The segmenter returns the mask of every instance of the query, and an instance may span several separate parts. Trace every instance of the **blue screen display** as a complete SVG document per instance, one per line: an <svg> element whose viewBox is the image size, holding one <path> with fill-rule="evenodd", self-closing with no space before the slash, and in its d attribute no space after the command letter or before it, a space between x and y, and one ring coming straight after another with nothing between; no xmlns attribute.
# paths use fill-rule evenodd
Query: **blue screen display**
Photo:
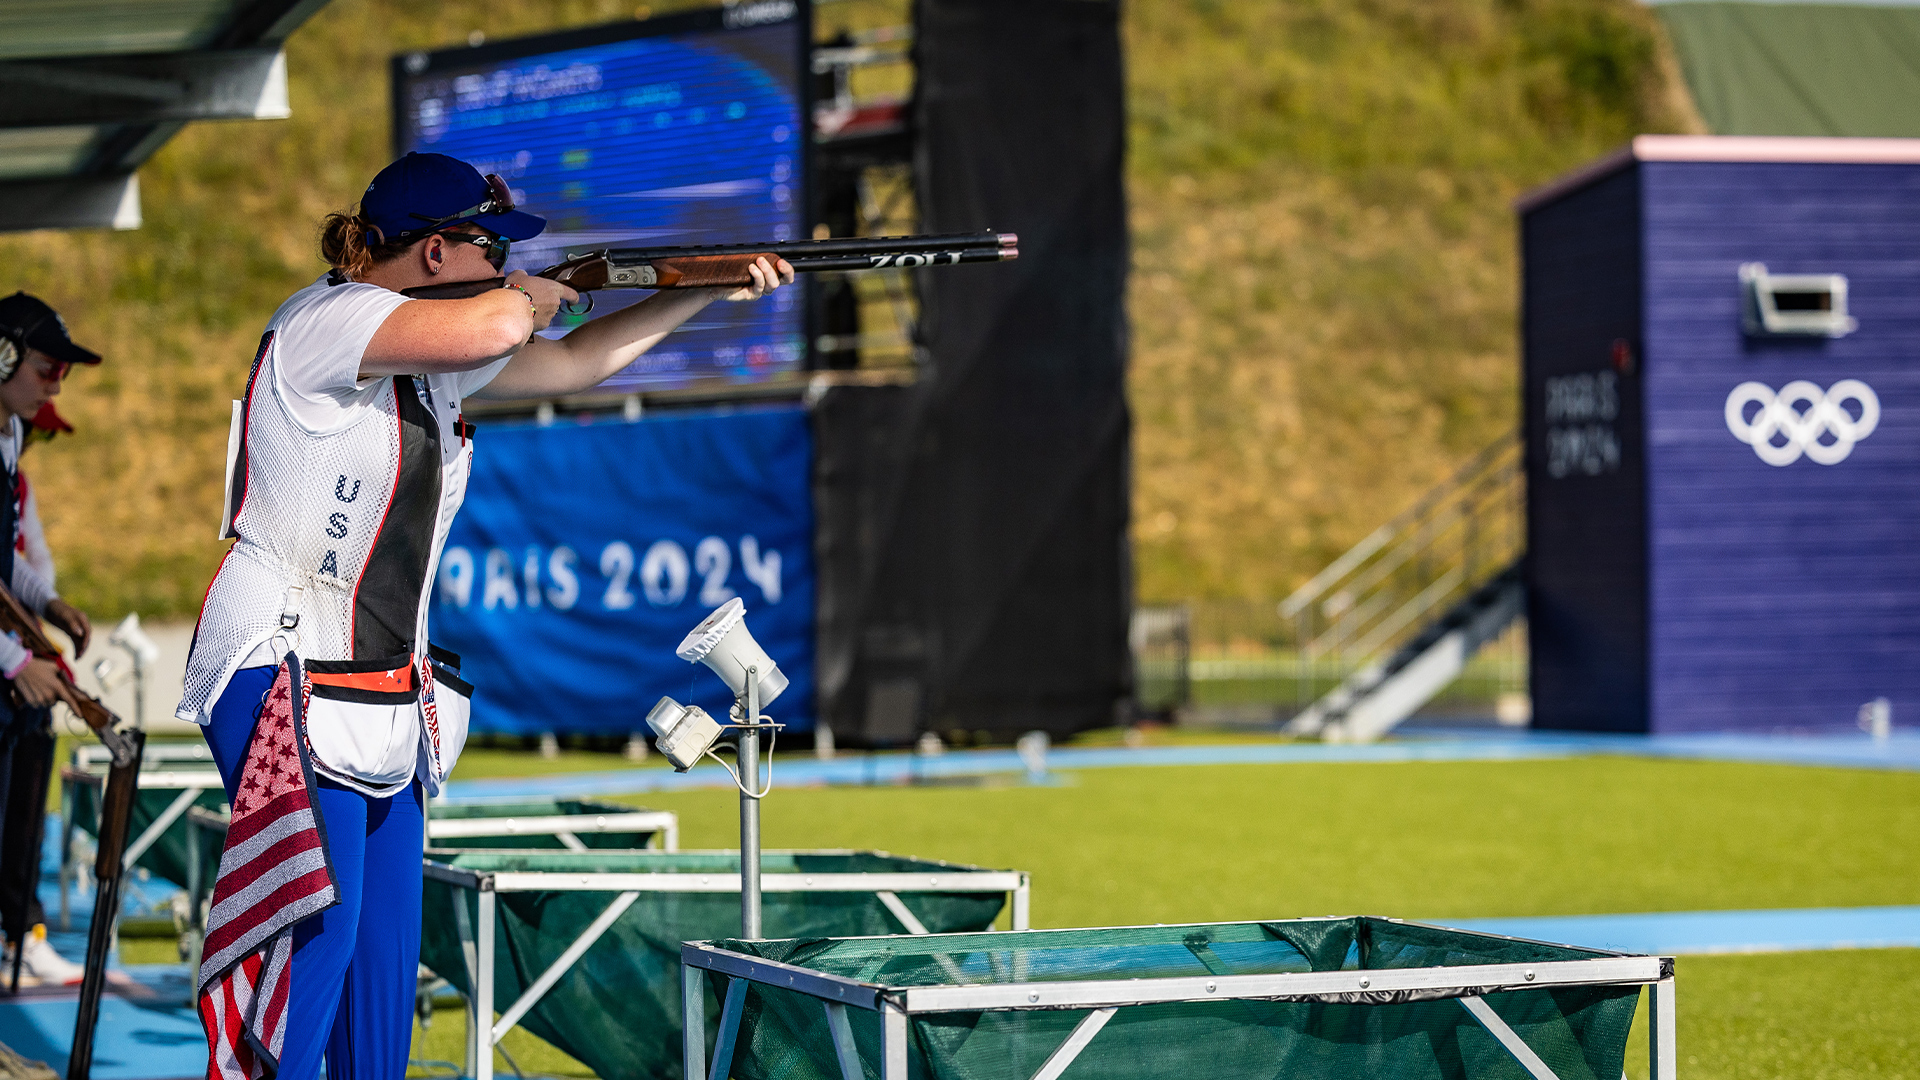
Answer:
<svg viewBox="0 0 1920 1080"><path fill-rule="evenodd" d="M403 57L395 64L396 141L401 150L431 151L458 157L507 180L521 208L549 219L542 236L514 246L508 269L538 270L572 253L610 246L708 245L796 239L805 233L801 21L792 3L750 5L783 16L728 30L714 12L704 28L661 32L689 21L684 17L599 31L628 37L536 52L539 40ZM783 289L762 302L714 304L602 387L614 391L664 388L706 381L753 382L799 367L804 359L804 297L800 289ZM636 289L595 293L592 318L653 295ZM561 317L549 333L559 334L584 319ZM567 34L570 45L595 32Z"/></svg>

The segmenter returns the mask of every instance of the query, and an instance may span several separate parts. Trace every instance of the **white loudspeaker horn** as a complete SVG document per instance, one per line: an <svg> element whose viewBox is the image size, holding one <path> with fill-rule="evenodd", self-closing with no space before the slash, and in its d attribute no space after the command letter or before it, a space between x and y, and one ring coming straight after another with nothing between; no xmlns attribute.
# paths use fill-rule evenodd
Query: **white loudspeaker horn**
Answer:
<svg viewBox="0 0 1920 1080"><path fill-rule="evenodd" d="M685 637L675 654L685 661L704 663L720 677L737 697L744 696L747 683L746 671L751 667L758 672L759 704L764 708L787 688L788 680L750 633L744 623L744 602L736 597L715 610Z"/></svg>
<svg viewBox="0 0 1920 1080"><path fill-rule="evenodd" d="M123 649L137 657L144 666L151 666L159 660L160 649L143 630L137 613L129 613L113 630L108 639L109 643Z"/></svg>

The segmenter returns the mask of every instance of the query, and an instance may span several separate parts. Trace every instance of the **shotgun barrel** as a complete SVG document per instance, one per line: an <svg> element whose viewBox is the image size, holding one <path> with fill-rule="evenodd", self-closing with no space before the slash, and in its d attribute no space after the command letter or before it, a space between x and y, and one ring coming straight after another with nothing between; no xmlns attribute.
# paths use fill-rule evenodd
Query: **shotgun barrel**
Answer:
<svg viewBox="0 0 1920 1080"><path fill-rule="evenodd" d="M578 254L536 273L584 293L605 289L662 289L746 286L753 281L747 268L760 256L786 258L797 272L856 271L887 268L917 268L1012 260L1018 257L1017 234L989 232L909 237L849 238L748 245L612 248ZM504 286L504 276L477 281L414 287L402 293L413 299L466 299Z"/></svg>
<svg viewBox="0 0 1920 1080"><path fill-rule="evenodd" d="M776 255L793 260L829 255L854 255L923 253L980 248L1018 248L1018 234L984 231L975 233L911 236L857 237L738 245L613 248L604 253L625 258L644 259L718 255L763 254Z"/></svg>
<svg viewBox="0 0 1920 1080"><path fill-rule="evenodd" d="M131 757L126 763L116 759L110 768L100 808L95 869L96 882L95 905L89 928L84 970L68 1064L67 1080L90 1080L95 1036L106 979L108 959L126 871L123 862L130 831L146 734L138 729L128 732Z"/></svg>

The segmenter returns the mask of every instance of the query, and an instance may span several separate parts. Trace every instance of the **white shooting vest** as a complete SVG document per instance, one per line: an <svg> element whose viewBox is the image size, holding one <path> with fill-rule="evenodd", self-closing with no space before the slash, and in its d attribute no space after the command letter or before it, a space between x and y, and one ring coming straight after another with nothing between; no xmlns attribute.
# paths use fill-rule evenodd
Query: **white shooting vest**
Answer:
<svg viewBox="0 0 1920 1080"><path fill-rule="evenodd" d="M210 585L196 630L179 717L203 723L236 670L271 642L274 662L290 648L308 663L312 686L307 725L316 768L329 779L382 798L403 791L416 776L437 794L465 742L471 688L458 679L458 658L428 645L428 604L442 547L466 492L472 453L472 429L461 420L460 374L392 377L346 412L358 415L326 434L314 434L299 422L275 387L279 375L273 328L263 338L230 434L224 536L237 537Z"/></svg>

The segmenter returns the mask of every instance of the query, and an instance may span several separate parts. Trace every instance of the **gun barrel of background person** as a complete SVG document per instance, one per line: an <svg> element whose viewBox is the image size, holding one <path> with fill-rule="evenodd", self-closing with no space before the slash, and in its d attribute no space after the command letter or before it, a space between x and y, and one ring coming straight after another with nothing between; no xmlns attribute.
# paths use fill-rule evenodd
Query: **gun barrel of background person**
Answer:
<svg viewBox="0 0 1920 1080"><path fill-rule="evenodd" d="M858 238L704 247L611 248L578 254L536 273L584 293L604 289L666 289L746 286L753 282L748 269L758 258L786 258L797 272L854 271L887 268L919 268L1011 260L1018 257L1017 234L989 232L932 236ZM465 299L504 286L505 278L499 278L405 289L403 295L418 299Z"/></svg>

